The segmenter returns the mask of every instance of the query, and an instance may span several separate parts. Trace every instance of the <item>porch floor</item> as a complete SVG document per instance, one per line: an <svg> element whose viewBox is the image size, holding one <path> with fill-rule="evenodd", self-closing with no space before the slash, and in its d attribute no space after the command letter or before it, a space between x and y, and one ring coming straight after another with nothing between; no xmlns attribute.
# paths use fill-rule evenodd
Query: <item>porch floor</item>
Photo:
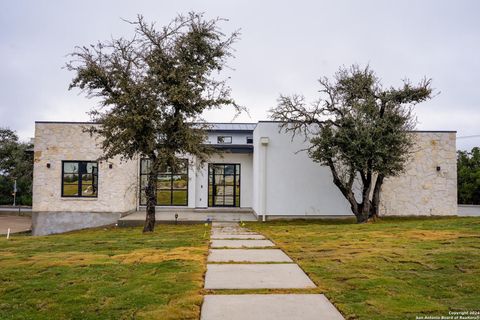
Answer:
<svg viewBox="0 0 480 320"><path fill-rule="evenodd" d="M175 223L175 214L178 214L177 223L203 223L207 221L233 222L244 221L257 221L257 218L254 214L252 209L248 208L211 208L205 209L169 208L156 208L156 223ZM139 226L144 224L146 212L145 210L141 210L122 217L118 221L118 226L123 227Z"/></svg>

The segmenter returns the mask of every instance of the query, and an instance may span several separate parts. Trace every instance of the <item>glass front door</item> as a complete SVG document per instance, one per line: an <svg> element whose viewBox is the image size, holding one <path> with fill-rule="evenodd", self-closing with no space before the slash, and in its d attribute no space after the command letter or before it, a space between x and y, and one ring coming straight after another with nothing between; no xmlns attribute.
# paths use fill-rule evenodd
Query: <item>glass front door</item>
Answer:
<svg viewBox="0 0 480 320"><path fill-rule="evenodd" d="M240 164L209 164L209 199L208 201L209 207L240 207Z"/></svg>

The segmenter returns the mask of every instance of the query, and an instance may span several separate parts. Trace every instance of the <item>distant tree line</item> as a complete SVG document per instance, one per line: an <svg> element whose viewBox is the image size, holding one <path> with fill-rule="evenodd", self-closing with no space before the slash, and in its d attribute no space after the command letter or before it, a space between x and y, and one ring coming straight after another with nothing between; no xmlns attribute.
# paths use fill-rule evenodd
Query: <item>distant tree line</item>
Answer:
<svg viewBox="0 0 480 320"><path fill-rule="evenodd" d="M474 147L470 152L466 151L457 151L457 168L458 190L458 204L471 204L480 205L480 147Z"/></svg>
<svg viewBox="0 0 480 320"><path fill-rule="evenodd" d="M0 205L9 205L13 204L13 196L15 179L17 183L16 204L21 205L32 205L33 159L33 143L25 143L20 141L16 132L7 128L0 128Z"/></svg>

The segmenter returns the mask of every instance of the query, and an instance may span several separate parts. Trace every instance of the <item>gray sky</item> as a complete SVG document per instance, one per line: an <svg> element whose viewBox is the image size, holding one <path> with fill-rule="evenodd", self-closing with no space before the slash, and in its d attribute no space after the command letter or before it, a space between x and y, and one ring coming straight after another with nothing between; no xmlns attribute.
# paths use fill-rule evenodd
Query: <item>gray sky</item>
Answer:
<svg viewBox="0 0 480 320"><path fill-rule="evenodd" d="M321 76L332 76L339 66L355 63L371 65L386 86L398 86L405 77L417 82L424 76L433 78L433 87L442 92L431 101L417 106L418 130L458 130L458 136L480 135L480 1L299 1L139 1L39 1L5 0L0 2L0 126L15 129L23 139L34 136L34 120L89 121L86 113L94 102L67 88L73 74L62 68L75 45L85 45L113 37L130 35L133 29L119 18L134 19L138 13L162 26L178 14L192 10L205 12L207 18L219 16L230 20L221 26L225 33L240 28L242 33L240 41L235 45L236 57L228 63L235 69L230 82L236 102L249 108L251 117L244 115L235 120L249 122L267 119L267 110L275 106L279 94L302 93L313 101L317 96L318 84L316 80ZM211 112L206 115L207 121L232 121L232 110ZM480 144L480 137L457 140L457 148L464 149Z"/></svg>

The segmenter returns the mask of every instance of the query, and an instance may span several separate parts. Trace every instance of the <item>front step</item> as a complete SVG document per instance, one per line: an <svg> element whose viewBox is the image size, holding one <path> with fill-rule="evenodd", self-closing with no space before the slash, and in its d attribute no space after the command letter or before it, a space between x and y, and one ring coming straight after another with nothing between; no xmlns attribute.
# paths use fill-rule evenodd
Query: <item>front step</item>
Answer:
<svg viewBox="0 0 480 320"><path fill-rule="evenodd" d="M163 208L160 210L156 210L156 224L169 224L180 223L184 224L195 223L202 223L215 221L220 222L256 221L257 221L257 218L251 209L241 209L237 208L233 210L223 210L228 208L222 208L222 210L215 209L169 209ZM144 224L146 212L144 211L138 211L123 217L118 220L118 227L126 227L141 226ZM175 219L175 214L178 214L177 219Z"/></svg>

